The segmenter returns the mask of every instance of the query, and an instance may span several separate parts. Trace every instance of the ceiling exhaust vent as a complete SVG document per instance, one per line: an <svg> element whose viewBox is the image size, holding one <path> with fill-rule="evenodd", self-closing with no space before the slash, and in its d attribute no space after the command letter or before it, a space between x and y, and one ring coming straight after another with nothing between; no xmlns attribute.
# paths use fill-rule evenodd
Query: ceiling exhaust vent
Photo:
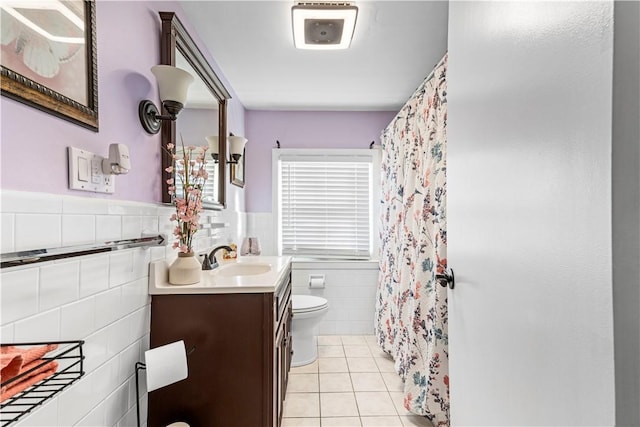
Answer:
<svg viewBox="0 0 640 427"><path fill-rule="evenodd" d="M292 8L292 16L295 47L301 49L345 49L349 47L354 31L357 16L358 8L351 3L345 2L300 2Z"/></svg>

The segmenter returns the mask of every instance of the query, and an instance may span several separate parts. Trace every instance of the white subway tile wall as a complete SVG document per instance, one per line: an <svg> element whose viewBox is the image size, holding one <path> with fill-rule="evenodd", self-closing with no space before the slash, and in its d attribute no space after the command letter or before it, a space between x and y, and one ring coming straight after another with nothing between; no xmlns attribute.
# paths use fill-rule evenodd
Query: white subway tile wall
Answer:
<svg viewBox="0 0 640 427"><path fill-rule="evenodd" d="M14 340L17 342L30 342L56 340L60 340L60 309L56 308L36 315L25 318L15 322L14 333Z"/></svg>
<svg viewBox="0 0 640 427"><path fill-rule="evenodd" d="M256 237L259 239L261 247L261 254L266 255L273 256L277 255L277 236L276 223L274 219L274 215L271 212L247 213L247 232L249 237Z"/></svg>
<svg viewBox="0 0 640 427"><path fill-rule="evenodd" d="M72 340L84 340L84 377L16 424L20 426L131 426L136 425L135 362L143 360L144 352L149 348L150 298L148 294L148 266L150 261L175 257L175 251L167 246L148 249L133 249L3 269L0 273L0 339L2 343ZM169 206L120 201L99 198L75 197L12 191L1 191L1 249L4 253L140 237L144 233L164 233L172 242L173 224L169 219L173 209ZM225 211L209 211L203 214L203 222L226 223L227 227L200 231L197 236L196 249L200 253L216 245L233 241L239 245L244 229L244 214ZM142 380L141 419L146 420L146 384Z"/></svg>
<svg viewBox="0 0 640 427"><path fill-rule="evenodd" d="M364 335L373 334L373 328L375 309L375 299L378 276L378 261L336 261L298 262L294 261L292 267L292 294L320 296L328 300L329 310L319 325L319 335ZM325 288L309 288L309 275L325 275Z"/></svg>
<svg viewBox="0 0 640 427"><path fill-rule="evenodd" d="M95 234L96 221L94 215L63 215L62 220L62 228L63 232L62 237L62 245L66 246L93 243L96 237Z"/></svg>
<svg viewBox="0 0 640 427"><path fill-rule="evenodd" d="M60 214L16 214L14 228L15 250L22 251L37 248L49 248L61 246L62 239L62 235L61 231L62 227Z"/></svg>
<svg viewBox="0 0 640 427"><path fill-rule="evenodd" d="M14 238L14 223L15 215L11 214L5 214L3 213L0 217L1 224L0 233L0 252L4 253L9 252L15 251Z"/></svg>

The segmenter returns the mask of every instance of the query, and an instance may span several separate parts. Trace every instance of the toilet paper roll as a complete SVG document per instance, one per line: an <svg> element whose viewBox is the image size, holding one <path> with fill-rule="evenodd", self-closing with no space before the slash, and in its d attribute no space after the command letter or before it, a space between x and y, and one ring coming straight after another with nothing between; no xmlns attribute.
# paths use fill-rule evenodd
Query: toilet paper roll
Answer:
<svg viewBox="0 0 640 427"><path fill-rule="evenodd" d="M182 340L145 351L145 359L147 379L147 391L152 391L161 388L187 378L188 372L185 345Z"/></svg>
<svg viewBox="0 0 640 427"><path fill-rule="evenodd" d="M323 275L309 275L309 288L324 288L325 286L325 276Z"/></svg>

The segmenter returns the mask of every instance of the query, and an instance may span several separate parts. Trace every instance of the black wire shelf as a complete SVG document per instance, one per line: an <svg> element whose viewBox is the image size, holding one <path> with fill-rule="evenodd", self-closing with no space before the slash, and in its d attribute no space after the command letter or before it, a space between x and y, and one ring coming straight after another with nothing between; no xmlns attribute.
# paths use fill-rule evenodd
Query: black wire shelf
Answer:
<svg viewBox="0 0 640 427"><path fill-rule="evenodd" d="M1 383L2 389L9 387L27 378L36 370L53 361L57 361L58 367L56 372L15 395L0 403L0 426L5 427L19 420L75 382L84 375L83 364L84 358L82 346L85 341L61 341L26 343L0 344L1 347L13 346L18 347L25 347L40 346L50 344L57 344L58 348L41 357L42 362L31 369Z"/></svg>

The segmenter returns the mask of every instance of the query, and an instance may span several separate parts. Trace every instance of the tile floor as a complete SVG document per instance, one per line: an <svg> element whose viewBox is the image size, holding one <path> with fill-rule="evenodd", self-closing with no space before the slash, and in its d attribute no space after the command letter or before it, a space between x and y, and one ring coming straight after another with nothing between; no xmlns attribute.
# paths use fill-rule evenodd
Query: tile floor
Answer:
<svg viewBox="0 0 640 427"><path fill-rule="evenodd" d="M374 336L319 336L318 341L318 360L306 366L291 368L287 392L284 404L283 427L367 427L371 426L386 427L403 427L407 426L426 427L433 426L426 418L409 413L403 406L402 381L395 372L392 359L378 348Z"/></svg>

